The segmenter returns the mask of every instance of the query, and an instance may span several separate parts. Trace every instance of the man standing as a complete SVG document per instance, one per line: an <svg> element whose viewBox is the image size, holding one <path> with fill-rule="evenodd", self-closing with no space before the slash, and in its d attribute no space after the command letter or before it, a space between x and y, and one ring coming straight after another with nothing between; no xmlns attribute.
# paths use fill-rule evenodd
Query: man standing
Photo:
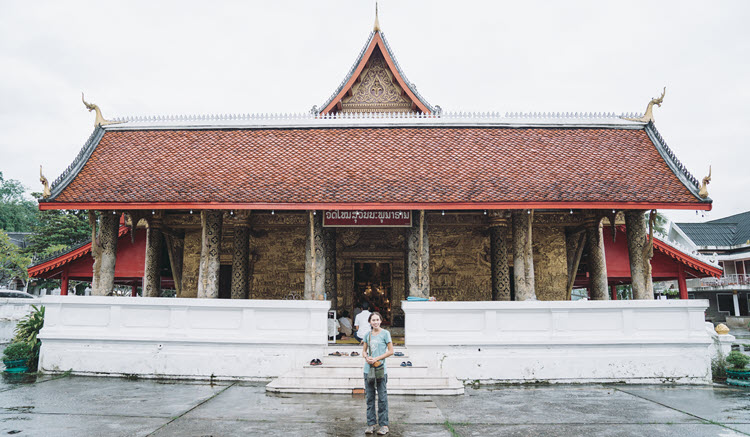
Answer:
<svg viewBox="0 0 750 437"><path fill-rule="evenodd" d="M368 302L363 302L362 307L363 310L356 316L354 323L354 328L355 330L354 337L361 343L366 334L372 329L368 320L371 313L369 310L369 306Z"/></svg>

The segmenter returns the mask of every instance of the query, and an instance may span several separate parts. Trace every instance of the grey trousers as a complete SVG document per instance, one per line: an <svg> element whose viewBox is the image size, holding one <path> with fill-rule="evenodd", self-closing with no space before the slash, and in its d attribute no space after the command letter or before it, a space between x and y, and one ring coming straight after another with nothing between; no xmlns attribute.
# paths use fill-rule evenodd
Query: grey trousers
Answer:
<svg viewBox="0 0 750 437"><path fill-rule="evenodd" d="M368 382L367 376L365 373L364 377L367 408L367 425L389 426L388 411L388 400L386 384L387 384L387 374L381 379ZM378 401L377 410L377 422L376 419L376 411L375 402L376 390L377 392Z"/></svg>

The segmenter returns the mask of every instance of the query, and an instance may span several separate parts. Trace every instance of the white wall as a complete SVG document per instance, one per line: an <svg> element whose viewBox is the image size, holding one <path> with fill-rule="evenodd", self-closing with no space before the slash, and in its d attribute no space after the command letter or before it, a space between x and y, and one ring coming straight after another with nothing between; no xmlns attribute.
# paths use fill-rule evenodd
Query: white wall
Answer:
<svg viewBox="0 0 750 437"><path fill-rule="evenodd" d="M9 343L14 336L15 327L19 320L29 314L32 310L32 305L40 306L40 300L27 298L0 298L0 344Z"/></svg>
<svg viewBox="0 0 750 437"><path fill-rule="evenodd" d="M704 300L630 301L521 302L402 302L406 318L406 345L413 362L421 360L463 380L478 380L485 383L529 381L574 382L596 382L603 381L709 383L711 379L710 362L713 346L704 324L704 311L709 303Z"/></svg>
<svg viewBox="0 0 750 437"><path fill-rule="evenodd" d="M78 374L138 375L143 377L222 378L266 378L278 376L322 356L326 345L326 318L330 303L321 301L239 300L71 296L52 296L41 299L46 308L45 325L39 337L43 340L39 365L42 371L54 372L71 370Z"/></svg>

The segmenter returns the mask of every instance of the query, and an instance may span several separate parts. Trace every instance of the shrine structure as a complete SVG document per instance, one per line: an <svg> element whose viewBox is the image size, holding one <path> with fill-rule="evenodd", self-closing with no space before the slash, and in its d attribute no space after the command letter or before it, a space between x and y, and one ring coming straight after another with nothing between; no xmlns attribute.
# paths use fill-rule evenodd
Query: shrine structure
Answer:
<svg viewBox="0 0 750 437"><path fill-rule="evenodd" d="M403 326L407 297L480 303L508 301L567 301L577 278L586 277L592 300L610 299L603 228L624 225L629 271L635 299L653 299L650 261L653 251L646 212L662 209L711 210L706 190L677 159L655 127L652 110L665 96L650 101L645 116L602 114L449 113L429 103L405 76L377 24L349 72L327 101L305 114L104 118L96 105L86 103L97 115L94 131L72 164L53 182L39 209L89 209L94 227L93 294L103 296L111 292L118 263L118 226L123 213L129 226L147 225L142 296L159 297L163 277L172 278L178 298L328 301L333 309L350 309L363 300L382 312L391 326Z"/></svg>

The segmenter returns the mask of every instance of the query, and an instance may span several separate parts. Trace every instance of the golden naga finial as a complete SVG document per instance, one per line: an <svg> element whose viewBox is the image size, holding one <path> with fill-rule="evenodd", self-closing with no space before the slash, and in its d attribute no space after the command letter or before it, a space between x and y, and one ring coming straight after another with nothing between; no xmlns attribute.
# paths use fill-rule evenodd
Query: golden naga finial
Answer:
<svg viewBox="0 0 750 437"><path fill-rule="evenodd" d="M40 182L42 183L43 187L42 197L45 199L49 198L51 196L51 192L49 187L49 183L47 179L42 173L42 167L40 164Z"/></svg>
<svg viewBox="0 0 750 437"><path fill-rule="evenodd" d="M647 123L650 122L654 122L653 112L653 106L656 105L660 107L663 102L666 90L665 86L662 93L659 98L654 98L649 102L645 113L642 117L638 118L632 118L622 117L627 120Z"/></svg>
<svg viewBox="0 0 750 437"><path fill-rule="evenodd" d="M375 19L374 26L373 30L376 32L380 32L381 31L378 18L378 5L376 1L376 14Z"/></svg>
<svg viewBox="0 0 750 437"><path fill-rule="evenodd" d="M708 176L704 177L699 191L699 196L705 200L708 196L707 185L710 183L711 179L711 166L709 166L709 172Z"/></svg>
<svg viewBox="0 0 750 437"><path fill-rule="evenodd" d="M82 100L84 104L89 111L95 111L96 115L95 123L95 127L121 123L121 122L108 121L104 118L98 105L89 103L84 100L84 95L82 91Z"/></svg>

